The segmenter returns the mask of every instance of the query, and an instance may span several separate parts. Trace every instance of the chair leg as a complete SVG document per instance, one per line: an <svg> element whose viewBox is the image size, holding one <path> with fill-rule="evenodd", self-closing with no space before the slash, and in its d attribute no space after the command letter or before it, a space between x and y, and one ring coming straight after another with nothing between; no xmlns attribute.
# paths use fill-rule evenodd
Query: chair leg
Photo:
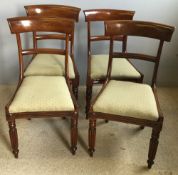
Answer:
<svg viewBox="0 0 178 175"><path fill-rule="evenodd" d="M93 154L95 150L95 146L96 134L96 119L89 119L89 128L88 135L89 149L89 153L92 158L93 156Z"/></svg>
<svg viewBox="0 0 178 175"><path fill-rule="evenodd" d="M154 163L154 161L156 154L159 141L158 142L160 131L161 131L161 127L154 127L152 130L152 134L151 136L149 148L148 159L147 164L148 162L148 168L151 169L151 168Z"/></svg>
<svg viewBox="0 0 178 175"><path fill-rule="evenodd" d="M72 82L72 90L76 98L77 100L78 98L78 91L79 81L79 77L76 77Z"/></svg>
<svg viewBox="0 0 178 175"><path fill-rule="evenodd" d="M78 121L78 114L76 114L72 117L71 122L71 151L74 156L75 154L77 149L77 145L78 133L78 127L77 129Z"/></svg>
<svg viewBox="0 0 178 175"><path fill-rule="evenodd" d="M92 89L93 83L91 82L89 83L87 83L86 92L86 114L88 113L90 106L90 104L92 96ZM88 119L88 116L86 115L86 119Z"/></svg>
<svg viewBox="0 0 178 175"><path fill-rule="evenodd" d="M13 152L13 153L16 159L17 157L18 159L18 151L19 153L18 146L18 138L16 126L15 122L15 118L14 120L10 120L8 121L9 129L9 133L10 137L11 145Z"/></svg>

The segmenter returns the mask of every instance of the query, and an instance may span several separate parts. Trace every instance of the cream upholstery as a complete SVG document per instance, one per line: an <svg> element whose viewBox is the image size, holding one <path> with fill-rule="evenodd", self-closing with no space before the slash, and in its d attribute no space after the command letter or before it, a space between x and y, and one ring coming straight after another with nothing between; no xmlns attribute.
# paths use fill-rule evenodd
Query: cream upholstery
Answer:
<svg viewBox="0 0 178 175"><path fill-rule="evenodd" d="M141 76L139 72L124 58L115 58L113 59L112 74L111 72L112 77L125 78L140 78ZM106 76L107 72L108 65L109 55L92 55L91 58L91 78L94 79L104 78Z"/></svg>
<svg viewBox="0 0 178 175"><path fill-rule="evenodd" d="M67 86L65 78L61 76L31 76L24 78L24 79L14 99L9 108L9 112L12 113L26 112L45 111L72 111L74 110L74 106Z"/></svg>
<svg viewBox="0 0 178 175"><path fill-rule="evenodd" d="M61 75L59 76L64 75L65 71L65 57L64 55L50 54L37 54L30 64L27 68L24 74L26 76L44 75L52 76ZM75 78L74 67L73 68L73 63L70 56L69 57L69 63L68 61L69 69L69 77L71 78Z"/></svg>
<svg viewBox="0 0 178 175"><path fill-rule="evenodd" d="M101 112L110 114L114 114L123 116L127 116L144 119L153 120L155 120L154 121L158 119L158 113L155 98L151 88L149 85L130 82L119 81L111 80L106 87L95 103L93 107L93 111L97 112Z"/></svg>

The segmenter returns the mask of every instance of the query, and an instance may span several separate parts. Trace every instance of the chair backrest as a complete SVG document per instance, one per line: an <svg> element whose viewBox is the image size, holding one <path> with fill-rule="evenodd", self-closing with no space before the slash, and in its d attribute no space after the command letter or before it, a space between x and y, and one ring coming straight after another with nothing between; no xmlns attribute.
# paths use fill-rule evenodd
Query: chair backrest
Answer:
<svg viewBox="0 0 178 175"><path fill-rule="evenodd" d="M42 4L40 5L30 5L24 6L27 16L46 17L58 17L63 18L72 19L77 22L78 22L79 18L79 14L81 9L77 7L72 6L68 6L51 4ZM34 32L33 34L34 36L34 40L33 42L34 48L37 48L37 41L39 40L60 39L64 39L65 41L65 36L61 35L53 34L50 35L38 34ZM72 33L69 38L71 42L70 45L70 54L73 61L74 59L74 33Z"/></svg>
<svg viewBox="0 0 178 175"><path fill-rule="evenodd" d="M110 38L110 56L108 66L107 78L109 79L110 77L111 72L112 68L112 58L114 57L123 58L138 59L148 61L155 63L153 76L152 79L152 86L156 83L157 73L161 54L164 41L170 42L172 35L174 31L174 27L157 23L141 21L120 20L116 21L105 21L105 27L106 35L111 37ZM118 36L116 35L132 36L145 37L159 40L159 45L156 56L147 55L138 53L129 53L125 51L121 52L114 52L113 50L114 40L114 36Z"/></svg>
<svg viewBox="0 0 178 175"><path fill-rule="evenodd" d="M27 16L31 16L48 17L59 17L71 19L76 20L74 21L78 22L80 10L81 10L80 8L71 6L58 5L50 4L42 4L40 5L32 5L24 6L25 10L26 10Z"/></svg>
<svg viewBox="0 0 178 175"><path fill-rule="evenodd" d="M105 35L93 36L91 34L91 22L102 22L110 20L132 20L135 13L134 11L123 10L109 9L92 9L88 10L85 10L83 11L85 16L85 21L87 22L88 40L88 54L90 54L91 50L91 42L96 41L109 40L109 37L104 34ZM126 48L127 42L127 38L122 36L117 36L116 35L115 40L122 41L122 50L125 50Z"/></svg>
<svg viewBox="0 0 178 175"><path fill-rule="evenodd" d="M20 78L20 80L22 80L24 76L24 67L23 56L26 55L31 55L41 53L59 54L64 55L65 55L65 76L68 80L69 76L68 59L68 50L69 50L68 46L69 42L69 36L73 33L74 29L74 22L75 21L64 18L49 18L29 17L18 17L14 18L11 18L7 19L12 34L16 34L17 43L18 47L19 60ZM65 34L65 49L42 48L32 48L24 49L22 48L21 35L19 34L26 33L28 32L55 32L60 33L64 36Z"/></svg>

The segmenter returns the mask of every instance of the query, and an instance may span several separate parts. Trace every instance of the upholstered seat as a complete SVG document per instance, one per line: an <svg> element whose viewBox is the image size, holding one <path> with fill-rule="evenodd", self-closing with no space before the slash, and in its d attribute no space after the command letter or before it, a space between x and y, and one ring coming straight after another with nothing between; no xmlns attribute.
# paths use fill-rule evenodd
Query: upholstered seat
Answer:
<svg viewBox="0 0 178 175"><path fill-rule="evenodd" d="M124 116L128 116L138 118L151 120L155 121L157 120L159 115L158 114L157 107L154 95L150 86L149 85L130 82L119 81L111 80L106 87L95 103L93 107L93 111L95 112L99 112Z"/></svg>
<svg viewBox="0 0 178 175"><path fill-rule="evenodd" d="M10 113L28 112L47 111L74 111L74 106L72 101L71 96L66 83L65 77L55 76L31 76L24 78L24 79L21 85L16 94L14 99L11 104L9 108Z"/></svg>
<svg viewBox="0 0 178 175"><path fill-rule="evenodd" d="M37 54L30 64L27 68L24 74L26 76L44 75L50 76L54 76L59 75L59 76L64 75L65 65L65 57L64 55L50 54ZM70 56L69 55L68 60L69 70L69 77L71 78L75 78L75 74L72 60Z"/></svg>
<svg viewBox="0 0 178 175"><path fill-rule="evenodd" d="M133 78L138 79L136 78L141 78L141 76L139 72L131 65L127 59L123 58L114 58L113 61L112 73L112 77L123 78ZM91 58L91 77L92 79L96 79L105 78L106 77L108 65L109 55L92 55Z"/></svg>

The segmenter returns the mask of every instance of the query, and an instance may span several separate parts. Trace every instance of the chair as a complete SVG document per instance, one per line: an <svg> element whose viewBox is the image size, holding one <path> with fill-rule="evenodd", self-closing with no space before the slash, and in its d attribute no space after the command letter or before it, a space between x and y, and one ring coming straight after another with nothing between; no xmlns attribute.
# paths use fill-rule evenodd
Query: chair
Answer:
<svg viewBox="0 0 178 175"><path fill-rule="evenodd" d="M88 59L87 78L86 87L87 85L86 94L86 112L87 112L89 108L92 95L92 90L93 84L101 84L105 82L107 71L107 67L109 58L109 54L97 54L99 55L92 54L91 46L93 42L102 41L109 41L109 37L104 35L94 36L91 33L91 28L92 30L91 24L94 22L102 22L110 20L132 20L135 12L133 11L122 10L108 9L92 9L88 10L84 10L85 20L87 22L88 40ZM112 77L116 78L120 80L127 80L139 82L142 82L143 78L143 76L131 63L128 59L123 58L121 59L114 59L113 64L113 68ZM117 41L121 41L122 43L122 50L126 52L127 42L127 37L120 36L116 36L115 39Z"/></svg>
<svg viewBox="0 0 178 175"><path fill-rule="evenodd" d="M57 75L64 75L64 57L61 59L62 56L58 55L44 54L37 54L31 62L25 71L24 75L27 76L46 75L50 76ZM47 17L61 17L63 18L72 19L76 22L78 22L79 15L80 11L80 8L69 6L44 4L42 5L32 5L26 6L24 7L28 16ZM69 75L71 82L73 90L74 95L75 93L76 98L78 97L79 75L75 62L74 57L74 33L72 33L70 37L70 44L69 65ZM39 40L54 39L62 39L66 39L60 35L53 34L51 35L38 34L34 32L34 48L37 48L37 41Z"/></svg>
<svg viewBox="0 0 178 175"><path fill-rule="evenodd" d="M163 115L161 111L156 93L156 80L159 63L162 49L164 41L170 42L174 29L174 27L156 23L148 22L122 20L118 21L105 21L106 36L110 36L110 45L109 60L107 74L107 78L101 90L97 96L94 100L90 107L89 114L89 131L88 135L89 139L89 148L90 156L92 156L95 149L96 125L96 119L103 119L138 125L150 127L152 128L152 133L150 141L148 157L148 168L152 167L156 153L158 144L159 135L162 128L163 120ZM133 82L125 81L121 81L115 80L111 77L112 67L113 58L129 58L143 60L154 63L154 71L152 79L152 86L145 84ZM113 47L114 37L118 35L144 37L159 40L159 45L157 55L153 56L137 53L119 52L113 51Z"/></svg>
<svg viewBox="0 0 178 175"><path fill-rule="evenodd" d="M13 153L16 158L18 158L18 138L15 119L24 118L30 118L53 117L62 117L67 116L71 118L71 150L72 154L75 154L77 142L77 131L78 111L78 107L70 86L69 81L68 53L69 45L69 36L73 33L74 29L74 21L61 18L47 18L25 17L19 17L15 18L11 18L7 19L10 27L11 33L16 35L17 43L18 47L19 63L19 71L20 73L19 78L19 82L15 93L9 103L5 106L6 114L6 118L8 122L9 128L9 132ZM59 54L64 55L65 59L65 76L43 76L39 75L37 76L24 76L24 72L23 59L24 55L42 54ZM28 33L31 32L54 32L60 33L64 36L65 44L65 49L41 48L31 48L23 49L21 41L22 38L21 33Z"/></svg>

